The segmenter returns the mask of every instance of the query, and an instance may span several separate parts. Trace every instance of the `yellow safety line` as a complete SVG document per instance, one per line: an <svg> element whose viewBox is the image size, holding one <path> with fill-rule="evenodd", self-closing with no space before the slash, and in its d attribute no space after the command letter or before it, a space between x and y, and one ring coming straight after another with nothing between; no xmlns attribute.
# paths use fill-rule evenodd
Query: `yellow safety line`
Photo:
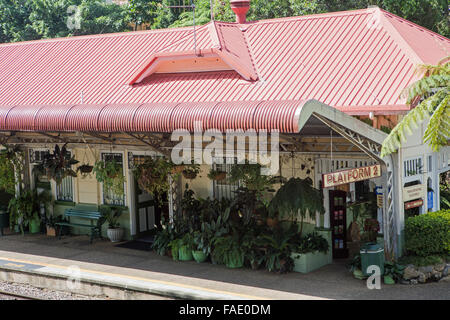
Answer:
<svg viewBox="0 0 450 320"><path fill-rule="evenodd" d="M215 293L224 294L234 296L238 296L254 300L270 300L266 298L259 297L243 294L217 290L199 287L177 283L138 277L126 275L116 274L111 273L92 270L80 269L80 271L110 276L126 278L143 281L175 286L204 291ZM52 267L60 269L66 269L69 267L56 265L40 262L35 262L17 259L11 258L0 257L1 260L5 260L15 262L28 264L41 265L45 267Z"/></svg>

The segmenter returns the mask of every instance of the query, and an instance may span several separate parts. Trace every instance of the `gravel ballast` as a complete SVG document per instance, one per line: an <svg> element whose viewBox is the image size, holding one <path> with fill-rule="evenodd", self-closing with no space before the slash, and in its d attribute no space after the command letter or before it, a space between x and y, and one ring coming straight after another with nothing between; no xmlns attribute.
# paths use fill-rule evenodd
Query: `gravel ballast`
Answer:
<svg viewBox="0 0 450 320"><path fill-rule="evenodd" d="M0 291L6 293L11 293L44 300L103 300L102 298L85 296L77 294L73 294L68 292L56 291L43 288L38 288L25 284L13 283L0 281ZM4 295L0 293L0 300L19 300L19 298L11 296Z"/></svg>

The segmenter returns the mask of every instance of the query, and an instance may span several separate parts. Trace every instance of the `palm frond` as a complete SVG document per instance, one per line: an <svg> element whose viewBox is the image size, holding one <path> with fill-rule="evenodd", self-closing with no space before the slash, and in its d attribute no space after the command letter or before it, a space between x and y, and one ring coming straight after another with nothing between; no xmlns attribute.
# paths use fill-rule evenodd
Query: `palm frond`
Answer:
<svg viewBox="0 0 450 320"><path fill-rule="evenodd" d="M381 153L381 158L396 151L406 139L405 134L411 135L412 131L411 127L417 128L418 124L422 122L425 118L429 118L448 95L448 88L443 88L437 92L437 93L426 99L408 113L397 125L388 136L383 143Z"/></svg>
<svg viewBox="0 0 450 320"><path fill-rule="evenodd" d="M432 150L438 152L442 146L447 145L447 140L450 136L450 125L449 121L450 117L450 95L447 94L445 98L443 99L434 112L431 118L424 135L424 142L428 142Z"/></svg>
<svg viewBox="0 0 450 320"><path fill-rule="evenodd" d="M405 89L402 95L407 97L407 103L410 104L418 97L426 97L434 93L433 91L437 88L445 87L449 86L450 82L450 73L445 74L436 74L425 77L415 82L410 86Z"/></svg>

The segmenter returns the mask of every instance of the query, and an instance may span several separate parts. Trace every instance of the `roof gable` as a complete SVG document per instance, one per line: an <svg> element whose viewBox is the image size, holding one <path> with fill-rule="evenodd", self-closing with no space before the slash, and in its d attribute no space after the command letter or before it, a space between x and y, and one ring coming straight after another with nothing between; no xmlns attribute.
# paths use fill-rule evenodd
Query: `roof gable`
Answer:
<svg viewBox="0 0 450 320"><path fill-rule="evenodd" d="M243 31L233 24L220 23L214 21L202 27L181 39L176 41L159 51L152 54L148 61L145 62L132 77L128 84L132 85L141 82L145 79L155 73L172 73L170 74L193 72L204 72L234 70L246 80L253 81L258 79L244 33Z"/></svg>

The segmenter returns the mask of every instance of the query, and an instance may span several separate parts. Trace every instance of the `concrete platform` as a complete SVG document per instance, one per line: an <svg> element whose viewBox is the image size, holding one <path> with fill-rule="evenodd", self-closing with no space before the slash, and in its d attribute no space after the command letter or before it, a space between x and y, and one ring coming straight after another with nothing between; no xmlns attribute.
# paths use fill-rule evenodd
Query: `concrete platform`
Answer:
<svg viewBox="0 0 450 320"><path fill-rule="evenodd" d="M354 279L347 269L344 263L334 263L308 274L291 273L279 275L262 270L232 269L207 263L198 264L194 262L176 262L151 252L119 248L107 240L97 240L90 246L88 236L63 237L61 240L43 235L15 235L0 236L0 280L15 278L23 282L32 281L41 286L50 283L54 289L63 289L78 293L86 294L86 290L92 294L110 296L114 298L139 298L138 293L142 294L141 298L157 299L163 297L178 299L264 299L287 300L346 299L450 299L450 283L436 283L414 286L395 285L391 286L382 285L382 290L368 290L364 281ZM82 291L69 288L71 284L80 285Z"/></svg>

